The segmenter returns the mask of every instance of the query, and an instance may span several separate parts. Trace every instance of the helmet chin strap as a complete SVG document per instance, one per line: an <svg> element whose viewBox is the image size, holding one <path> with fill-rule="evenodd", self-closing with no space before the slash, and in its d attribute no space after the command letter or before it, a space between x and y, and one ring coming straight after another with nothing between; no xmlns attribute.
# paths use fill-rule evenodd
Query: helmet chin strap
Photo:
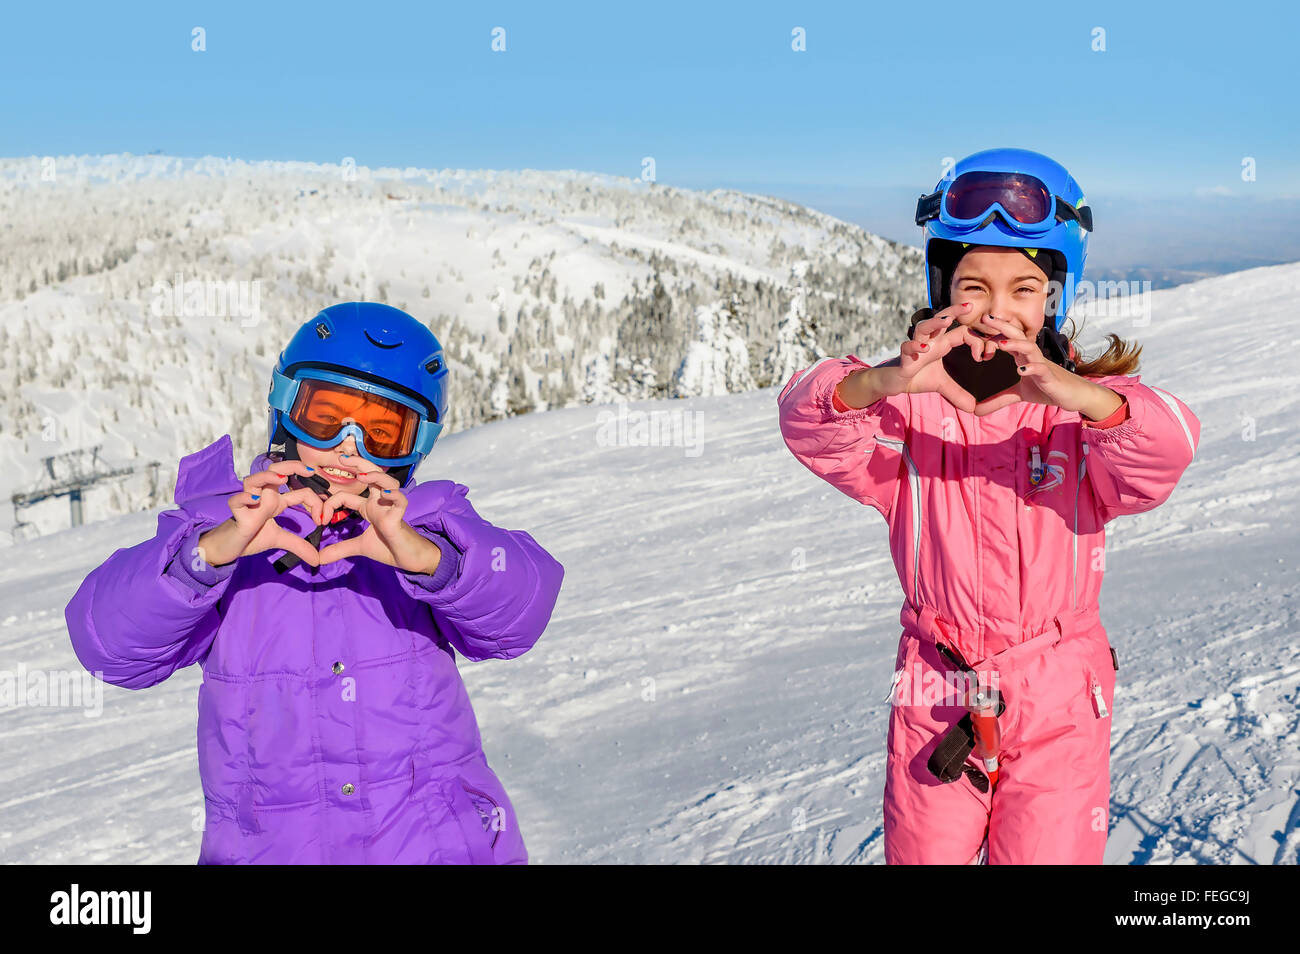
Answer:
<svg viewBox="0 0 1300 954"><path fill-rule="evenodd" d="M277 423L276 430L269 444L267 454L276 456L281 460L301 460L299 453L296 438L285 429L283 424Z"/></svg>

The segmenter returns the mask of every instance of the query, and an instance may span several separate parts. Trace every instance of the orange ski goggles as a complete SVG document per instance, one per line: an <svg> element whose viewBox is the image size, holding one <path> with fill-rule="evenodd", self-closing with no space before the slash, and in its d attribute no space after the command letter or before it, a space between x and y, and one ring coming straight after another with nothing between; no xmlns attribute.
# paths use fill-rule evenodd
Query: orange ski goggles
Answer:
<svg viewBox="0 0 1300 954"><path fill-rule="evenodd" d="M375 458L390 460L405 458L414 452L422 415L412 407L393 399L336 382L305 377L300 380L294 402L288 413L288 419L321 447L333 447L345 437L344 430L355 432L350 423L357 425L362 430L365 451Z"/></svg>

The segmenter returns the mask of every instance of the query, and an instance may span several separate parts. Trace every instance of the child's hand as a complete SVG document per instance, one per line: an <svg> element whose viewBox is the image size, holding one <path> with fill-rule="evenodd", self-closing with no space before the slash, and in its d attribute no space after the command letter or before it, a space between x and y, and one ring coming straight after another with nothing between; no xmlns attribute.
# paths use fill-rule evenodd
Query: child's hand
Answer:
<svg viewBox="0 0 1300 954"><path fill-rule="evenodd" d="M976 409L975 398L951 378L942 362L943 357L957 347L968 344L977 357L985 342L970 330L983 312L983 307L972 303L963 303L939 311L915 326L912 339L902 343L899 358L879 366L882 384L886 394L937 392L957 408L970 412Z"/></svg>
<svg viewBox="0 0 1300 954"><path fill-rule="evenodd" d="M441 550L407 524L403 518L408 502L395 478L381 470L357 474L357 479L369 485L369 494L365 497L342 491L335 493L324 502L321 522L328 524L340 503L357 512L369 525L361 535L327 546L319 552L319 564L323 565L354 556L363 556L413 573L433 573L441 559Z"/></svg>
<svg viewBox="0 0 1300 954"><path fill-rule="evenodd" d="M983 343L986 357L999 351L1007 351L1017 362L1021 377L1015 385L977 404L973 411L978 416L984 416L1014 403L1025 402L1057 406L1070 410L1076 410L1088 399L1084 388L1091 383L1044 356L1034 340L1030 340L1015 323L984 315L979 322L983 331L994 336Z"/></svg>
<svg viewBox="0 0 1300 954"><path fill-rule="evenodd" d="M233 495L227 500L233 515L229 521L204 533L199 539L202 558L211 565L220 566L234 561L239 557L274 549L289 551L313 566L318 562L316 549L304 539L280 526L273 518L290 506L302 505L318 519L322 508L320 497L312 490L306 487L284 493L279 492L279 486L284 485L289 474L309 475L307 465L300 461L283 461L273 465L273 469L252 474L243 480L244 491Z"/></svg>

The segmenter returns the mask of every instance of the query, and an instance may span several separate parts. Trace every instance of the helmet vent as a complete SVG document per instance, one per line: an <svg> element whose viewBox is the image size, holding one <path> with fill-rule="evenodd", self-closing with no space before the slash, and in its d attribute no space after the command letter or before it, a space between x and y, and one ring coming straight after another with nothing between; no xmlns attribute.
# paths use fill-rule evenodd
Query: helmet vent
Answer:
<svg viewBox="0 0 1300 954"><path fill-rule="evenodd" d="M425 370L435 375L442 367L441 359L435 357L425 364Z"/></svg>
<svg viewBox="0 0 1300 954"><path fill-rule="evenodd" d="M332 335L327 323L321 322L316 325L315 329L319 338L326 339Z"/></svg>

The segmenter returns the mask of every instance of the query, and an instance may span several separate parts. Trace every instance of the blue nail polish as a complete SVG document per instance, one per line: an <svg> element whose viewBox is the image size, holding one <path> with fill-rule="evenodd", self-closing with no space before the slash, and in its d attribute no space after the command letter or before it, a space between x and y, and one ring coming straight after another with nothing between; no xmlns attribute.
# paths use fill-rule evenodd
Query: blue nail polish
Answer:
<svg viewBox="0 0 1300 954"><path fill-rule="evenodd" d="M252 495L252 499L254 500L258 500L260 499L260 495Z"/></svg>
<svg viewBox="0 0 1300 954"><path fill-rule="evenodd" d="M310 471L314 472L314 468L310 466L307 466L307 470Z"/></svg>
<svg viewBox="0 0 1300 954"><path fill-rule="evenodd" d="M389 489L383 489L383 493L387 494L392 492L391 491L390 489Z"/></svg>

